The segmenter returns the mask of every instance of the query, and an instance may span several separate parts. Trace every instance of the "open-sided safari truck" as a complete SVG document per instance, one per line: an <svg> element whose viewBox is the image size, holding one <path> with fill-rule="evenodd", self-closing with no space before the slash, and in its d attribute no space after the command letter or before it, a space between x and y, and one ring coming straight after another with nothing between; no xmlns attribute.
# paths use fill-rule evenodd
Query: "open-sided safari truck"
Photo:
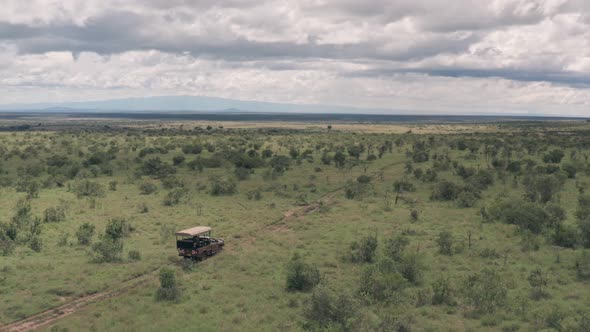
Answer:
<svg viewBox="0 0 590 332"><path fill-rule="evenodd" d="M208 256L210 256L220 251L224 245L224 239L216 239L211 237L211 227L199 226L176 232L177 248L179 255L187 259L200 260Z"/></svg>

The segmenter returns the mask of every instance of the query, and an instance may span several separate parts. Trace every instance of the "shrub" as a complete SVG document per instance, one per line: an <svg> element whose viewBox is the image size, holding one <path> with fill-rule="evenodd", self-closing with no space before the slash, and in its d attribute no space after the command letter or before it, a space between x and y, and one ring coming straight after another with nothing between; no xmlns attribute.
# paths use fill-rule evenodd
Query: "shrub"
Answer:
<svg viewBox="0 0 590 332"><path fill-rule="evenodd" d="M415 191L415 187L414 185L409 179L403 178L404 179L399 179L394 182L393 187L394 187L394 191L399 192L411 192Z"/></svg>
<svg viewBox="0 0 590 332"><path fill-rule="evenodd" d="M0 255L5 256L12 254L14 250L16 245L15 241L5 234L4 230L1 228L6 227L2 224L0 224Z"/></svg>
<svg viewBox="0 0 590 332"><path fill-rule="evenodd" d="M548 284L548 278L545 272L542 269L538 268L531 271L527 279L529 283L532 288L531 297L536 300L549 296L546 292L546 288Z"/></svg>
<svg viewBox="0 0 590 332"><path fill-rule="evenodd" d="M81 225L80 225L76 233L76 236L78 240L78 244L83 245L89 245L91 241L95 231L95 226L89 223L85 223Z"/></svg>
<svg viewBox="0 0 590 332"><path fill-rule="evenodd" d="M148 195L157 192L158 187L154 183L148 182L144 182L139 185L140 193L140 194L144 195Z"/></svg>
<svg viewBox="0 0 590 332"><path fill-rule="evenodd" d="M96 182L91 181L87 179L79 181L73 185L72 191L76 194L78 198L85 197L103 197L105 194L104 186Z"/></svg>
<svg viewBox="0 0 590 332"><path fill-rule="evenodd" d="M182 164L184 163L186 158L185 157L184 155L178 155L173 157L173 165L177 166Z"/></svg>
<svg viewBox="0 0 590 332"><path fill-rule="evenodd" d="M415 253L408 253L403 255L397 265L397 267L404 279L413 284L417 285L421 283L423 278L424 268L424 264L421 256Z"/></svg>
<svg viewBox="0 0 590 332"><path fill-rule="evenodd" d="M500 221L509 224L513 224L519 226L524 231L529 231L535 234L539 234L551 219L549 215L542 206L535 203L524 201L517 199L505 199L497 202L488 209L488 214L491 220Z"/></svg>
<svg viewBox="0 0 590 332"><path fill-rule="evenodd" d="M365 235L361 240L352 242L350 246L350 257L353 262L364 262L369 263L373 262L377 247L378 243L376 235Z"/></svg>
<svg viewBox="0 0 590 332"><path fill-rule="evenodd" d="M555 228L552 238L553 244L559 246L569 248L576 248L581 241L581 235L577 228L571 225L566 225L558 224Z"/></svg>
<svg viewBox="0 0 590 332"><path fill-rule="evenodd" d="M363 271L359 283L359 293L373 301L382 302L395 302L399 300L399 293L406 285L406 281L402 275L397 271L395 263L388 259L383 259L376 264L367 266Z"/></svg>
<svg viewBox="0 0 590 332"><path fill-rule="evenodd" d="M118 182L116 181L110 181L109 184L109 190L114 191L118 190L117 189Z"/></svg>
<svg viewBox="0 0 590 332"><path fill-rule="evenodd" d="M546 163L560 163L562 159L565 155L563 151L558 149L554 149L543 156L543 161Z"/></svg>
<svg viewBox="0 0 590 332"><path fill-rule="evenodd" d="M536 202L546 203L550 201L561 189L562 183L560 179L553 175L538 175L533 177L531 176L525 177L523 183L525 186L526 195L531 201Z"/></svg>
<svg viewBox="0 0 590 332"><path fill-rule="evenodd" d="M151 176L156 178L169 176L172 174L176 173L176 168L166 163L162 162L159 157L155 157L147 160L142 163L140 167L142 174Z"/></svg>
<svg viewBox="0 0 590 332"><path fill-rule="evenodd" d="M449 305L453 303L453 291L451 287L449 278L444 278L440 277L433 282L432 287L433 294L432 297L432 304L435 305L445 304Z"/></svg>
<svg viewBox="0 0 590 332"><path fill-rule="evenodd" d="M401 259L405 251L405 248L409 245L409 241L407 237L403 235L398 235L394 237L387 239L385 243L385 255L395 261L397 261Z"/></svg>
<svg viewBox="0 0 590 332"><path fill-rule="evenodd" d="M159 273L160 287L156 293L156 300L161 301L178 302L180 298L180 293L176 281L175 271L167 268L162 268Z"/></svg>
<svg viewBox="0 0 590 332"><path fill-rule="evenodd" d="M449 231L441 231L438 236L436 240L436 242L439 247L439 252L444 255L451 255L453 254L453 250L454 240L452 233Z"/></svg>
<svg viewBox="0 0 590 332"><path fill-rule="evenodd" d="M104 235L116 240L124 237L128 237L134 229L130 223L126 220L122 218L113 218L107 223Z"/></svg>
<svg viewBox="0 0 590 332"><path fill-rule="evenodd" d="M454 183L447 180L442 180L436 184L431 194L431 199L435 200L444 201L448 201L456 199L461 191L461 187Z"/></svg>
<svg viewBox="0 0 590 332"><path fill-rule="evenodd" d="M366 194L370 186L368 183L362 183L357 181L355 182L351 180L350 180L346 182L345 187L345 197L348 199L359 199Z"/></svg>
<svg viewBox="0 0 590 332"><path fill-rule="evenodd" d="M333 330L348 330L351 320L357 311L358 305L354 298L346 293L337 293L333 288L323 283L315 287L304 308L303 315L305 319L304 328L314 330L328 330L330 327Z"/></svg>
<svg viewBox="0 0 590 332"><path fill-rule="evenodd" d="M371 181L371 177L366 175L362 175L356 178L357 182L363 184L369 184Z"/></svg>
<svg viewBox="0 0 590 332"><path fill-rule="evenodd" d="M199 144L186 144L188 145L184 145L182 148L183 153L188 154L200 154L202 151L203 147Z"/></svg>
<svg viewBox="0 0 590 332"><path fill-rule="evenodd" d="M167 206L171 206L178 205L181 201L182 199L188 195L188 189L184 188L176 188L167 193L163 201L163 205Z"/></svg>
<svg viewBox="0 0 590 332"><path fill-rule="evenodd" d="M300 255L294 254L293 256L286 266L286 287L288 291L308 291L320 282L320 274L318 269L314 266L306 263Z"/></svg>
<svg viewBox="0 0 590 332"><path fill-rule="evenodd" d="M248 179L252 173L252 170L250 169L245 168L241 167L236 167L234 171L234 174L238 180L242 181Z"/></svg>
<svg viewBox="0 0 590 332"><path fill-rule="evenodd" d="M128 256L129 260L133 261L137 261L141 260L141 255L139 251L135 250L131 250L130 252L129 250Z"/></svg>
<svg viewBox="0 0 590 332"><path fill-rule="evenodd" d="M273 156L269 163L274 173L279 175L284 173L285 171L289 169L291 162L291 160L286 156L280 155L277 155Z"/></svg>
<svg viewBox="0 0 590 332"><path fill-rule="evenodd" d="M566 173L568 178L573 179L576 177L577 172L577 168L575 165L571 164L566 164L562 166L562 170Z"/></svg>
<svg viewBox="0 0 590 332"><path fill-rule="evenodd" d="M576 261L575 266L578 278L582 280L589 280L590 278L590 250L582 250L576 259Z"/></svg>
<svg viewBox="0 0 590 332"><path fill-rule="evenodd" d="M59 222L65 220L65 211L64 207L60 206L56 207L52 207L48 208L44 211L44 222L48 223L55 222Z"/></svg>
<svg viewBox="0 0 590 332"><path fill-rule="evenodd" d="M481 312L493 313L497 309L505 304L507 299L507 288L497 271L487 268L485 268L479 273L468 276L464 284L463 291L468 304L472 305L476 311Z"/></svg>
<svg viewBox="0 0 590 332"><path fill-rule="evenodd" d="M227 195L231 195L237 192L237 185L235 181L231 179L227 178L215 177L210 178L210 194L214 196Z"/></svg>
<svg viewBox="0 0 590 332"><path fill-rule="evenodd" d="M68 243L69 238L69 234L67 233L61 233L59 236L58 240L57 245L61 247L66 246Z"/></svg>
<svg viewBox="0 0 590 332"><path fill-rule="evenodd" d="M29 248L36 252L40 252L42 250L42 246L43 246L41 238L38 236L33 236L33 237L29 239Z"/></svg>
<svg viewBox="0 0 590 332"><path fill-rule="evenodd" d="M463 191L457 196L456 201L457 205L462 208L468 208L473 207L476 203L478 199L477 195L470 191Z"/></svg>
<svg viewBox="0 0 590 332"><path fill-rule="evenodd" d="M90 253L94 262L98 263L113 262L121 260L120 256L123 251L123 241L119 238L113 238L105 233L99 236L99 241L92 245L92 250Z"/></svg>

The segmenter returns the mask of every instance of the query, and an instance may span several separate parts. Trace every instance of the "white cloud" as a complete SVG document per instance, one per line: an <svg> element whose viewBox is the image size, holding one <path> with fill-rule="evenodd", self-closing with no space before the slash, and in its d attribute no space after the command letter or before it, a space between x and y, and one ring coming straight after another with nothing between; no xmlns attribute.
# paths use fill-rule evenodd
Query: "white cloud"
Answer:
<svg viewBox="0 0 590 332"><path fill-rule="evenodd" d="M447 112L530 112L569 115L588 115L590 91L590 8L585 0L498 0L485 2L461 1L446 2L422 0L335 0L269 1L235 0L221 2L209 0L90 0L82 2L73 0L4 0L0 19L0 103L78 100L165 94L193 94L268 101L343 104L357 106Z"/></svg>

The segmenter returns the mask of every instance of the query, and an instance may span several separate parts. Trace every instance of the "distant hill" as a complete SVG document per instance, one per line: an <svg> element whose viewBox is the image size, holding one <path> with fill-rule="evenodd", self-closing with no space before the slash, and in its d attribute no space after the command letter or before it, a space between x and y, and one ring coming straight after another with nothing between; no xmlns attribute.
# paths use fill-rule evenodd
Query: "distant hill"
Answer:
<svg viewBox="0 0 590 332"><path fill-rule="evenodd" d="M129 111L158 112L166 111L181 112L210 111L229 113L252 112L295 113L381 113L414 114L417 112L385 109L359 108L343 106L276 103L253 101L247 101L212 97L192 96L160 96L156 97L131 98L82 102L47 103L16 104L0 105L0 110L7 111L71 112L87 111L91 112L110 111Z"/></svg>

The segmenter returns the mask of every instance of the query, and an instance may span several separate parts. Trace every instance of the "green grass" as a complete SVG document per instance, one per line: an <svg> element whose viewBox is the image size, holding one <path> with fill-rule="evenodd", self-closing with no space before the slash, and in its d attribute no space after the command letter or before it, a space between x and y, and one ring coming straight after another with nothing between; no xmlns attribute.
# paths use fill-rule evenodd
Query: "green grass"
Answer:
<svg viewBox="0 0 590 332"><path fill-rule="evenodd" d="M474 208L459 209L454 202L434 202L429 199L432 184L413 180L417 190L408 196L419 199L415 206L402 203L386 208L384 193L393 189L393 181L404 176L405 146L367 165L366 174L373 175L372 192L359 200L346 199L341 189L347 181L365 173L362 166L343 171L320 163L321 153L314 153L315 162L296 165L275 180L264 180L261 168L247 180L239 183L239 191L236 195L215 197L196 189L196 183L207 183L210 175L233 175L233 168L207 169L202 173L181 167L177 175L190 189L190 196L179 205L167 207L161 203L167 191L161 187L155 195L140 195L138 185L148 178L136 179L131 176L136 152L127 149L134 144L145 144L143 137L128 142L123 134L97 134L68 139L84 149L84 143L116 141L121 148L116 161L130 159L131 169L117 168L114 176L100 176L95 180L107 186L112 179L118 182L117 191L106 191L106 197L97 199L97 206L91 209L89 199L79 199L65 188L42 189L38 198L32 200L33 215L42 215L44 209L66 202L68 207L66 221L43 225L43 249L39 254L21 245L12 256L0 257L0 322L5 323L24 318L74 298L114 288L133 277L153 273L149 283L121 295L89 306L53 324L70 330L121 331L137 330L220 331L252 330L273 331L298 331L302 329L302 309L309 294L285 292L285 264L296 251L309 262L318 265L323 277L339 289L356 290L363 265L345 261L350 243L368 233L377 233L381 248L386 238L401 233L411 234L408 250L422 253L426 269L422 285L407 288L400 298L407 299L399 304L369 304L361 306L358 326L372 330L386 312L409 318L415 330L447 331L468 330L496 330L514 323L524 330L534 330L541 324L536 315L556 305L571 313L590 308L590 288L576 278L574 267L577 251L543 243L539 251L523 252L515 226L482 222L476 211L498 196L521 196L522 186L513 188L510 177L504 185L499 181L486 192ZM509 304L520 295L527 297L530 289L527 279L530 270L541 266L549 275L549 300L531 301L526 315L520 315L510 306L487 317L470 317L468 308L460 300L459 288L467 275L481 271L485 266L499 270L509 288ZM89 262L88 247L77 246L74 234L81 223L90 222L102 233L108 220L116 217L127 218L136 229L125 241L123 262L98 264ZM213 226L214 236L225 238L226 246L223 252L201 263L191 272L183 271L176 253L174 236L161 237L162 226L178 230L198 225ZM251 134L253 138L287 156L288 150L280 142L312 147L319 140L338 142L360 141L360 137L351 133L311 134L303 132L270 136ZM459 306L415 306L412 299L419 289L427 288L440 276L448 277L457 293ZM181 301L176 304L158 302L153 298L158 285L156 270L166 266L176 270L182 293ZM283 220L283 212L296 208L296 195L305 192L308 203L334 191L325 210ZM5 135L5 145L12 147L37 143L52 146L43 135L59 140L69 135L64 133ZM451 256L439 255L435 239L442 230L451 230L457 242L465 244L465 251ZM18 199L25 195L7 187L0 190L0 221L8 222ZM577 198L574 180L568 180L560 195L560 203L568 212L566 223L574 223ZM451 150L451 157L466 165L486 165L483 156L474 161L462 159L469 152ZM150 136L144 140L152 144L164 141L183 142L184 137ZM11 157L1 165L9 173L26 162ZM246 192L261 188L263 199L247 200ZM135 263L126 259L129 250L138 250L143 258ZM56 243L63 232L70 234L68 246L60 247ZM480 257L482 249L495 249L499 258ZM233 134L217 134L207 140L226 142ZM396 139L391 135L365 134L368 139ZM160 157L168 162L179 153L178 149ZM419 210L419 221L411 221L410 208ZM438 175L460 182L450 171ZM149 207L149 213L140 213L139 208L143 203ZM472 248L467 248L468 232L472 234ZM577 181L589 181L581 171ZM286 186L281 195L273 188ZM448 149L442 145L437 151Z"/></svg>

